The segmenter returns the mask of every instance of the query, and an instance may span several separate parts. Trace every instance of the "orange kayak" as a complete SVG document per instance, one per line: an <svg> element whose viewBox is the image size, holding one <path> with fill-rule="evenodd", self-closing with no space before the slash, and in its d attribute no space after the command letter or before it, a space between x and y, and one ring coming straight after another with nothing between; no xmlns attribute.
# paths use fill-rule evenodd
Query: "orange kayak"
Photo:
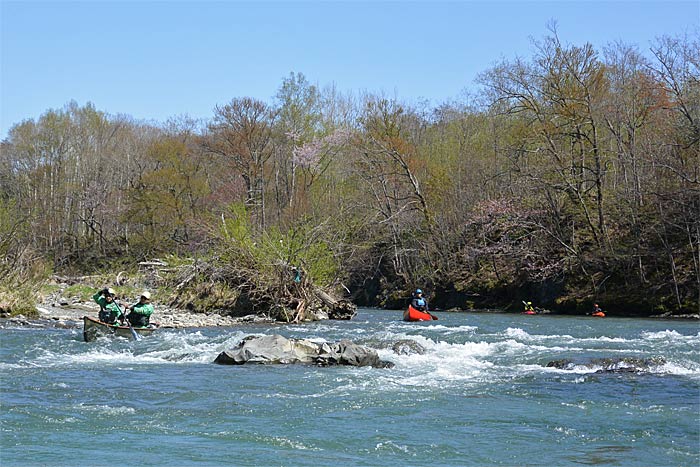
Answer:
<svg viewBox="0 0 700 467"><path fill-rule="evenodd" d="M598 317L604 317L606 316L604 312L595 312L594 314L593 312L591 316Z"/></svg>
<svg viewBox="0 0 700 467"><path fill-rule="evenodd" d="M437 320L438 318L433 315L427 312L422 312L416 309L409 305L407 310L403 313L403 321L424 321Z"/></svg>

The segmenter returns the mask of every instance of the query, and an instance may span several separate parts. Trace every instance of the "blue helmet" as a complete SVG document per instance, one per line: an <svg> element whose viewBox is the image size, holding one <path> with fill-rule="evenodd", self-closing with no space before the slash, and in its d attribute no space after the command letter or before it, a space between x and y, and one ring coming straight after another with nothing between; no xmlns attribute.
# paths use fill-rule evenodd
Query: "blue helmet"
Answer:
<svg viewBox="0 0 700 467"><path fill-rule="evenodd" d="M424 292L420 289L416 289L415 294L421 294Z"/></svg>

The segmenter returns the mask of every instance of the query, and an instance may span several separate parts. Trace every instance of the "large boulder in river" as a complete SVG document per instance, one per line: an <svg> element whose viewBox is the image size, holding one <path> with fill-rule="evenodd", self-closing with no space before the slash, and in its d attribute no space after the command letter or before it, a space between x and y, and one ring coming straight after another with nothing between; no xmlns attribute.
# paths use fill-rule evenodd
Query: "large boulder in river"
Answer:
<svg viewBox="0 0 700 467"><path fill-rule="evenodd" d="M303 339L288 339L279 335L272 335L268 336L249 336L243 339L237 347L220 353L214 363L239 365L247 363L270 364L291 364L298 363L325 366L336 365L369 366L380 368L393 367L393 363L380 360L376 350L345 340L335 343L318 343Z"/></svg>

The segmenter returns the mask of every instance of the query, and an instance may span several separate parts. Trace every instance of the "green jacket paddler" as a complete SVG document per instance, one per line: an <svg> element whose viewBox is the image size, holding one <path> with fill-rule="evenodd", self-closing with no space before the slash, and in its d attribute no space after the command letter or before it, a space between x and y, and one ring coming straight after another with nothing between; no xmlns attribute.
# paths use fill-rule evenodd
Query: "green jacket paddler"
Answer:
<svg viewBox="0 0 700 467"><path fill-rule="evenodd" d="M100 307L99 320L105 323L112 324L119 324L118 322L123 314L121 308L114 300L116 293L114 289L110 288L105 288L100 290L95 294L93 295L93 299Z"/></svg>
<svg viewBox="0 0 700 467"><path fill-rule="evenodd" d="M151 295L148 291L144 291L141 295L138 303L135 304L128 308L131 312L126 317L133 327L145 327L149 326L150 317L154 311L153 305L150 302Z"/></svg>

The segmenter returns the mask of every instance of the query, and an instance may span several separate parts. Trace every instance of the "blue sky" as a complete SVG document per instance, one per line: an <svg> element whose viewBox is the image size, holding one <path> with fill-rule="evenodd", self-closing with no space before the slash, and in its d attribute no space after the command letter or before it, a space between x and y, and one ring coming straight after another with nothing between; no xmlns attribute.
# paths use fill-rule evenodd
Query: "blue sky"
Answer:
<svg viewBox="0 0 700 467"><path fill-rule="evenodd" d="M384 93L408 102L424 98L435 104L456 98L465 90L475 89L474 77L501 59L532 55L531 38L539 39L548 34L547 23L555 19L561 41L568 44L592 43L598 50L615 40L638 45L643 52L660 35L695 34L700 26L700 1L455 1L451 2L389 1L308 2L172 1L0 1L0 138L5 138L10 127L26 119L36 119L49 108L61 108L72 99L83 105L88 102L110 114L128 114L137 119L159 122L180 114L209 119L215 106L245 95L270 102L289 72L300 72L320 87L334 83L338 91Z"/></svg>

